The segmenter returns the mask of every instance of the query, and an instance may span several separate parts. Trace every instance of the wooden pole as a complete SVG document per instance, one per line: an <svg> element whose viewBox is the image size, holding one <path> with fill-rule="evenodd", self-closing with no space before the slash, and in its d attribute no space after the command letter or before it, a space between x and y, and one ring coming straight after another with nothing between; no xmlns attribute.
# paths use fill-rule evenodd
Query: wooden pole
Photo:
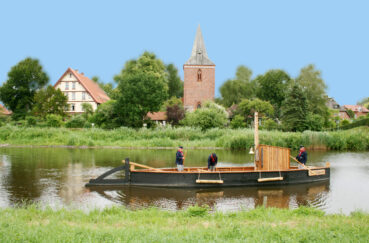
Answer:
<svg viewBox="0 0 369 243"><path fill-rule="evenodd" d="M297 159L292 156L290 156L292 159L301 165L311 173L311 174L315 174L312 170L307 167L302 163L297 160Z"/></svg>
<svg viewBox="0 0 369 243"><path fill-rule="evenodd" d="M259 155L258 151L259 147L259 141L258 124L258 112L255 112L254 115L254 143L255 149L254 162L255 170L257 167L257 163L259 160Z"/></svg>

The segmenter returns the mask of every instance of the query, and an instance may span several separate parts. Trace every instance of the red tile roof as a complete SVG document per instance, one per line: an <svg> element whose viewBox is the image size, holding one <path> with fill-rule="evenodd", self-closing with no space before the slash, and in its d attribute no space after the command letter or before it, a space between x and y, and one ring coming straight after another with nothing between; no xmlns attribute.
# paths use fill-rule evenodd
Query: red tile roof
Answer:
<svg viewBox="0 0 369 243"><path fill-rule="evenodd" d="M94 100L95 102L100 104L110 100L110 99L105 92L101 89L99 85L87 77L82 73L80 73L72 68L68 68L67 70L56 83L54 86L55 88L59 82L60 83L64 76L71 72L91 96Z"/></svg>
<svg viewBox="0 0 369 243"><path fill-rule="evenodd" d="M344 105L344 108L350 110L354 111L355 112L369 112L369 110L363 106L359 105Z"/></svg>
<svg viewBox="0 0 369 243"><path fill-rule="evenodd" d="M147 115L147 117L154 121L162 121L167 120L166 112L159 111L161 112L157 112L151 113L150 111Z"/></svg>
<svg viewBox="0 0 369 243"><path fill-rule="evenodd" d="M12 113L12 112L8 110L1 104L0 105L0 114L7 115L11 115Z"/></svg>

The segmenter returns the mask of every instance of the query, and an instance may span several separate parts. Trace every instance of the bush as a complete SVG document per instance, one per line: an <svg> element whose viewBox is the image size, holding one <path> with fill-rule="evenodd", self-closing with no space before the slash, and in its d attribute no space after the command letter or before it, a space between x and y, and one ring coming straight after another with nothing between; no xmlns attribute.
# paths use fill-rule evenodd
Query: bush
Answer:
<svg viewBox="0 0 369 243"><path fill-rule="evenodd" d="M85 118L83 116L79 115L76 115L71 118L71 119L66 122L66 127L69 128L83 128L86 122Z"/></svg>
<svg viewBox="0 0 369 243"><path fill-rule="evenodd" d="M232 129L242 128L246 127L246 124L244 120L244 117L240 115L235 115L230 124L230 125Z"/></svg>
<svg viewBox="0 0 369 243"><path fill-rule="evenodd" d="M28 116L27 118L26 116L27 125L30 126L35 126L37 124L37 120L36 117L32 116Z"/></svg>
<svg viewBox="0 0 369 243"><path fill-rule="evenodd" d="M307 124L309 130L314 131L321 131L323 129L324 123L324 118L321 116L317 114L308 113L306 120Z"/></svg>
<svg viewBox="0 0 369 243"><path fill-rule="evenodd" d="M212 128L217 128L217 127L221 128L225 126L228 120L227 119L227 114L224 108L214 103L210 102L206 103L203 108L196 109L194 112L190 112L186 113L186 118L181 121L181 125L182 124L194 127L198 127L202 129L203 131Z"/></svg>
<svg viewBox="0 0 369 243"><path fill-rule="evenodd" d="M350 124L351 123L347 120L343 120L340 125L343 126Z"/></svg>
<svg viewBox="0 0 369 243"><path fill-rule="evenodd" d="M277 122L273 121L275 120L269 119L267 119L263 121L263 123L262 128L268 130L276 130L278 129L278 125Z"/></svg>
<svg viewBox="0 0 369 243"><path fill-rule="evenodd" d="M58 115L52 114L50 114L46 116L46 122L47 126L52 127L59 127L61 126L63 122L62 121L62 117Z"/></svg>

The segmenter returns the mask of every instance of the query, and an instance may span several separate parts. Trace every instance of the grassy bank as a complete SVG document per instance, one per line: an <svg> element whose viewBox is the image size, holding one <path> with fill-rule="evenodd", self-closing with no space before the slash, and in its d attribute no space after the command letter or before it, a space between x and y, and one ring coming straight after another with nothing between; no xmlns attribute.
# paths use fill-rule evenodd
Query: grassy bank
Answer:
<svg viewBox="0 0 369 243"><path fill-rule="evenodd" d="M183 127L181 128L133 129L127 128L122 128L111 130L106 130L95 128L79 129L57 128L20 127L7 125L0 128L0 144L25 145L58 145L81 146L111 146L134 147L174 147L181 145L188 147L218 147L234 149L242 149L249 148L253 143L253 130L249 129L211 129L203 132L199 129ZM311 149L320 149L362 151L369 150L369 127L362 127L344 131L320 132L313 132L307 131L302 133L298 133L275 131L260 131L260 143L285 147L289 147L295 150L301 144L303 144Z"/></svg>
<svg viewBox="0 0 369 243"><path fill-rule="evenodd" d="M26 208L10 209L0 209L0 242L366 242L369 236L369 214L356 212L349 216L339 215L326 215L322 212L315 209L304 207L294 210L267 208L258 208L254 210L234 213L209 213L202 208L192 207L185 211L173 212L161 211L157 209L150 209L131 211L117 207L101 211L97 210L87 213L77 210L62 210L54 211L50 209L40 210L34 205Z"/></svg>

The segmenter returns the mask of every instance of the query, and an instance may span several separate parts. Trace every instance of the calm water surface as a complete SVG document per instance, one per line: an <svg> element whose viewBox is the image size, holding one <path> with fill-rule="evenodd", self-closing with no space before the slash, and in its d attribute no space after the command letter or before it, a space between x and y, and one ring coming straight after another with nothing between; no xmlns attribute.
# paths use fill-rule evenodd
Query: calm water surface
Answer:
<svg viewBox="0 0 369 243"><path fill-rule="evenodd" d="M104 172L121 164L122 159L128 157L133 161L156 167L169 167L174 165L175 150L134 150L112 149L81 149L59 148L12 148L2 147L0 151L0 207L9 207L22 203L37 203L55 208L62 207L80 208L84 209L101 208L113 205L122 205L133 209L153 206L169 210L179 210L195 204L208 204L213 210L234 211L248 209L263 205L267 207L295 208L301 205L308 205L319 208L329 213L349 213L356 210L361 210L369 212L369 152L352 153L348 152L309 152L309 165L324 165L328 160L331 164L331 178L329 182L289 186L267 187L252 187L213 189L174 189L131 187L96 189L90 189L83 187L88 180L96 177ZM234 152L222 150L216 152L220 160L219 166L228 166L251 165L252 157L246 152ZM187 155L186 166L206 166L207 156L214 151L206 150L190 150ZM122 176L118 173L115 177Z"/></svg>

